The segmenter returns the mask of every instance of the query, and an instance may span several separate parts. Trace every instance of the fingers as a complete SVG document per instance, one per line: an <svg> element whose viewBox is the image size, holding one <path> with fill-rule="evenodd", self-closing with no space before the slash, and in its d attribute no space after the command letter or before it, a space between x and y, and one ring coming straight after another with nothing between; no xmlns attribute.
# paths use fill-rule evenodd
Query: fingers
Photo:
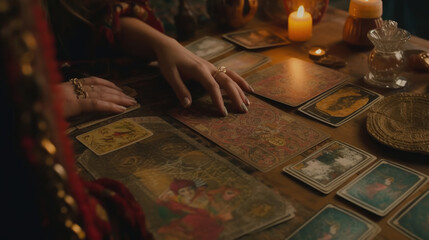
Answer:
<svg viewBox="0 0 429 240"><path fill-rule="evenodd" d="M76 92L75 86L69 82L60 84L60 88L62 89L64 102L64 109L65 117L69 117L81 114L87 112L99 112L120 113L124 111L129 107L134 105L137 103L135 99L127 95L118 87L113 83L103 79L95 77L87 77L79 80L85 93L79 97Z"/></svg>
<svg viewBox="0 0 429 240"><path fill-rule="evenodd" d="M175 68L169 69L165 67L161 67L161 70L163 74L167 81L174 91L182 106L186 108L190 106L192 102L191 94L183 82L177 69Z"/></svg>
<svg viewBox="0 0 429 240"><path fill-rule="evenodd" d="M80 99L79 102L81 112L105 112L120 113L126 110L128 108L124 107L127 105L123 105L112 102L99 99L92 99L86 98L88 99Z"/></svg>
<svg viewBox="0 0 429 240"><path fill-rule="evenodd" d="M229 77L235 82L236 82L239 87L250 93L253 93L254 91L252 87L247 83L247 81L235 72L228 69L226 69L226 72Z"/></svg>
<svg viewBox="0 0 429 240"><path fill-rule="evenodd" d="M201 75L198 79L200 79L200 83L208 92L211 97L212 100L214 105L218 111L220 113L224 116L228 116L228 112L224 104L219 84L217 83L211 74L207 71L203 71L202 70Z"/></svg>
<svg viewBox="0 0 429 240"><path fill-rule="evenodd" d="M225 90L232 102L234 108L238 111L243 113L248 112L248 110L246 104L248 105L249 101L248 102L247 98L241 89L237 84L236 82L232 81L232 80L226 73L220 72L222 73L216 74L215 79L220 86Z"/></svg>
<svg viewBox="0 0 429 240"><path fill-rule="evenodd" d="M80 79L84 85L89 85L87 86L93 85L93 86L97 85L104 86L110 88L115 89L122 92L122 89L117 86L112 82L101 78L95 77L91 76L93 77L89 77Z"/></svg>

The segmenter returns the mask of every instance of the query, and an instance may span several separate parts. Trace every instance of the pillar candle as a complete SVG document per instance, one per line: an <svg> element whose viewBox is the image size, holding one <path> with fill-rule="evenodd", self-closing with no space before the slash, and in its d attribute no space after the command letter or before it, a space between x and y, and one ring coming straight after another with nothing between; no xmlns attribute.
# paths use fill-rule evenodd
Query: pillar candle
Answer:
<svg viewBox="0 0 429 240"><path fill-rule="evenodd" d="M298 10L291 13L288 18L288 36L291 41L306 41L310 39L312 35L312 18L310 14L311 13L305 12L305 11L303 6L301 5L298 9Z"/></svg>

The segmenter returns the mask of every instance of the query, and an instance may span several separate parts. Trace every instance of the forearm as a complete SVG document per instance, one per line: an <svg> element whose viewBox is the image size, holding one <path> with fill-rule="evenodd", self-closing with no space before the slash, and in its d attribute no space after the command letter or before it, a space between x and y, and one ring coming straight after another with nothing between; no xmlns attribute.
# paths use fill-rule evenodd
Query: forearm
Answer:
<svg viewBox="0 0 429 240"><path fill-rule="evenodd" d="M129 17L124 17L120 19L120 31L118 34L118 46L127 54L137 57L143 58L147 60L156 60L156 51L164 45L169 44L167 43L175 40L171 38L160 32L144 22L138 19Z"/></svg>

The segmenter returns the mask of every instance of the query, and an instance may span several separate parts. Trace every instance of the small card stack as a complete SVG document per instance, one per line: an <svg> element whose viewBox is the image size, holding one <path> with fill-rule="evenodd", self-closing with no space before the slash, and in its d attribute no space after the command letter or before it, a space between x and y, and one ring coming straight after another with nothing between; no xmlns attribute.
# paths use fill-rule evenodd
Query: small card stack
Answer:
<svg viewBox="0 0 429 240"><path fill-rule="evenodd" d="M283 171L308 184L323 193L327 194L329 193L347 180L350 176L366 166L377 158L376 157L368 153L342 142L334 141L325 145L319 150L297 163L289 165L283 169Z"/></svg>

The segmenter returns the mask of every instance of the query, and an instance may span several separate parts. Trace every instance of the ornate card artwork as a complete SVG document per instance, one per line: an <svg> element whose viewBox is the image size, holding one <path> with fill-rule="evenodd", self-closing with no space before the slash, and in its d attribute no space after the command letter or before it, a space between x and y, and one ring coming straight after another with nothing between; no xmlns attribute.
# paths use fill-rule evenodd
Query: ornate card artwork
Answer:
<svg viewBox="0 0 429 240"><path fill-rule="evenodd" d="M82 154L79 161L88 172L96 178L107 177L121 181L128 187L142 207L146 217L150 231L154 234L155 239L235 239L248 233L262 229L274 223L285 221L294 217L294 208L282 197L229 162L157 117L132 118L133 120L153 132L153 136L126 147L100 157L88 150Z"/></svg>
<svg viewBox="0 0 429 240"><path fill-rule="evenodd" d="M251 84L254 89L256 94L290 106L295 107L334 87L350 78L349 76L343 73L295 58L291 58L283 62L272 66L256 73L246 78L247 81Z"/></svg>
<svg viewBox="0 0 429 240"><path fill-rule="evenodd" d="M249 106L249 112L245 114L239 114L231 113L226 117L221 118L215 115L215 111L211 106L210 100L206 97L194 102L190 108L184 109L175 109L169 112L172 116L217 144L245 162L263 172L266 172L280 165L285 163L290 159L328 138L329 135L313 127L296 120L293 116L278 109L252 96L248 96L251 103Z"/></svg>

